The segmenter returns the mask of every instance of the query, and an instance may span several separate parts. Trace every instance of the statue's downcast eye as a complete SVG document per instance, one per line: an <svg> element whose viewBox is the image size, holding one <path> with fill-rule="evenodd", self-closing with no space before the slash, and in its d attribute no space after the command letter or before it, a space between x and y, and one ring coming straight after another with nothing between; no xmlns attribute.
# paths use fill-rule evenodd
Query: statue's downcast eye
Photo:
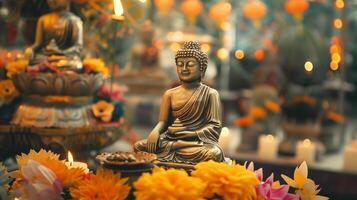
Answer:
<svg viewBox="0 0 357 200"><path fill-rule="evenodd" d="M185 65L184 64L182 61L177 61L177 66L181 67Z"/></svg>
<svg viewBox="0 0 357 200"><path fill-rule="evenodd" d="M192 67L196 65L196 62L192 61L188 61L187 64L187 66Z"/></svg>

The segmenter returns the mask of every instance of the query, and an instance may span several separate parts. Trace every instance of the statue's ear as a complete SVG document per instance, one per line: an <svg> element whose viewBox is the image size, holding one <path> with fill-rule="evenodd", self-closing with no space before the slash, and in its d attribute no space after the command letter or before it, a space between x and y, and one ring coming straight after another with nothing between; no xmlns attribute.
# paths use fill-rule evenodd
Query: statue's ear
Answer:
<svg viewBox="0 0 357 200"><path fill-rule="evenodd" d="M204 69L205 70L201 70L201 80L203 80L205 75L206 70Z"/></svg>

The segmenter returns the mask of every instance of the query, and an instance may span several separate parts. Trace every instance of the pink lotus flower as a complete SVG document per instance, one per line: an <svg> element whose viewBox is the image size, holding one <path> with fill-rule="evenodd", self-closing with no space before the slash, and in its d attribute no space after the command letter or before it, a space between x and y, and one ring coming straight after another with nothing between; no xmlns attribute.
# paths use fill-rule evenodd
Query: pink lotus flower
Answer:
<svg viewBox="0 0 357 200"><path fill-rule="evenodd" d="M57 200L61 199L62 186L61 182L57 179L56 175L48 168L33 160L29 160L27 164L20 169L20 170L24 178L20 181L21 187L16 191L15 196L20 195L20 199L25 200L30 200L34 199L39 200L46 200L50 199L53 200Z"/></svg>
<svg viewBox="0 0 357 200"><path fill-rule="evenodd" d="M247 169L254 172L260 182L260 184L256 186L256 192L259 198L259 199L272 200L298 200L298 198L296 195L288 193L289 189L289 185L280 185L279 181L274 182L274 176L272 173L264 182L263 179L263 169L261 168L257 170L254 170L254 163L252 162L248 165Z"/></svg>

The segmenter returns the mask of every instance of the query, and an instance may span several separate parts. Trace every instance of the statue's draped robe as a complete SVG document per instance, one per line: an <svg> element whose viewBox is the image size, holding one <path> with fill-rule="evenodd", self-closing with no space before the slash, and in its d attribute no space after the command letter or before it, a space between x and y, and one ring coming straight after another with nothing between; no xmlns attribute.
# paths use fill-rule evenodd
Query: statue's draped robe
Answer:
<svg viewBox="0 0 357 200"><path fill-rule="evenodd" d="M178 162L183 163L196 164L197 162L211 160L220 161L224 160L223 152L218 145L218 141L221 129L220 113L219 112L220 103L219 96L217 91L205 85L201 84L183 106L179 108L173 109L170 117L171 119L169 128L177 130L178 131L166 131L160 135L160 139L156 153L160 161ZM198 137L186 139L180 139L203 145L198 147L187 147L173 150L172 148L178 140L173 132L180 131L180 127L187 131L195 131ZM146 150L146 141L141 141L136 147L137 150Z"/></svg>

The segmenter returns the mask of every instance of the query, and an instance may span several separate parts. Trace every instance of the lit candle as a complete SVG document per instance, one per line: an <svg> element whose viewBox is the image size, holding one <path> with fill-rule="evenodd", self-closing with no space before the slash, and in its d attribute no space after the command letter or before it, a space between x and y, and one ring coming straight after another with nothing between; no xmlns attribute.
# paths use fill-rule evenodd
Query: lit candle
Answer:
<svg viewBox="0 0 357 200"><path fill-rule="evenodd" d="M346 145L344 149L344 163L343 167L345 170L352 171L357 171L357 159L356 161L357 153L357 140L351 143Z"/></svg>
<svg viewBox="0 0 357 200"><path fill-rule="evenodd" d="M316 152L316 145L308 139L304 139L306 140L300 141L298 142L296 148L296 158L299 162L306 161L307 163L311 163L315 162Z"/></svg>
<svg viewBox="0 0 357 200"><path fill-rule="evenodd" d="M119 21L123 21L124 19L124 15L123 17L124 11L123 7L121 1L122 0L113 0L114 8L114 16L113 14L112 19Z"/></svg>
<svg viewBox="0 0 357 200"><path fill-rule="evenodd" d="M73 156L72 155L70 151L68 151L68 162L65 163L68 168L82 168L86 174L87 172L88 174L89 170L87 164L83 162L74 162Z"/></svg>
<svg viewBox="0 0 357 200"><path fill-rule="evenodd" d="M276 138L272 135L268 134L270 135L262 135L259 137L258 146L258 156L263 159L267 159L272 160L276 158L277 154L278 146L279 142L277 138Z"/></svg>
<svg viewBox="0 0 357 200"><path fill-rule="evenodd" d="M229 128L225 127L223 127L219 138L219 145L222 149L224 152L224 153L229 155L235 152L238 145L238 136L235 131L231 131Z"/></svg>

